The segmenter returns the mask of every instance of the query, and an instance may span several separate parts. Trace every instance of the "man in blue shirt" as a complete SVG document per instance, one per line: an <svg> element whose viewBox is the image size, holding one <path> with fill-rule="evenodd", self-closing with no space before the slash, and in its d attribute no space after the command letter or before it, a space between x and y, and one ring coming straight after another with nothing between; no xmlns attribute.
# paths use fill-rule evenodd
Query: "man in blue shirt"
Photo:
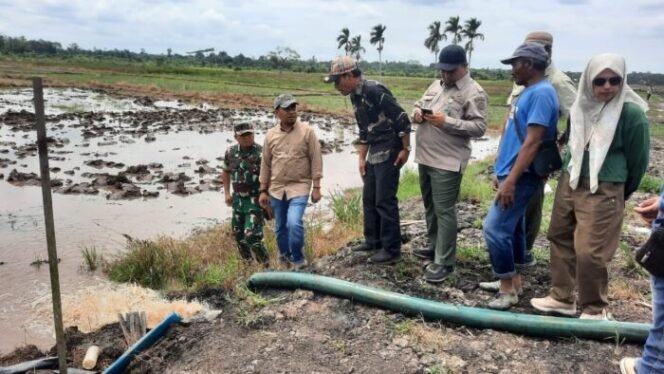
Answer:
<svg viewBox="0 0 664 374"><path fill-rule="evenodd" d="M525 255L526 242L524 217L527 203L543 182L542 178L535 174L531 165L542 141L556 138L559 105L555 89L545 78L545 70L549 62L549 57L543 46L536 43L525 43L517 48L511 57L500 62L512 65L512 74L516 84L526 87L517 100L512 105L500 145L495 165L495 171L499 184L495 202L490 208L484 223L484 233L494 274L500 279L500 289L494 299L487 306L491 308L505 310L518 303L518 295L522 290L522 284L519 272L526 264Z"/></svg>

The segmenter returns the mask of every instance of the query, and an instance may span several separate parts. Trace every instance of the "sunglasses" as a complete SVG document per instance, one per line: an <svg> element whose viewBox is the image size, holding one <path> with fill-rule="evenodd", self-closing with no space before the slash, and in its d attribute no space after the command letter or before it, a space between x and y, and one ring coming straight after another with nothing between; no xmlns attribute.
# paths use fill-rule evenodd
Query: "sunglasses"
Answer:
<svg viewBox="0 0 664 374"><path fill-rule="evenodd" d="M595 78L592 82L594 86L596 86L600 87L605 85L607 81L608 81L611 86L616 86L621 84L622 80L622 78L618 76L613 76L615 77L607 78Z"/></svg>

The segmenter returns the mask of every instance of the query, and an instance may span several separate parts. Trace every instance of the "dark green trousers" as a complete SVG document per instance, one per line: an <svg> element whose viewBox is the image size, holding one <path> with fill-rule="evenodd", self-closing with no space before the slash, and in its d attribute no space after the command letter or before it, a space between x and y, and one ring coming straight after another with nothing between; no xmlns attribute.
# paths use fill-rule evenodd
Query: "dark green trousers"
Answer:
<svg viewBox="0 0 664 374"><path fill-rule="evenodd" d="M427 235L435 251L435 263L447 266L454 266L456 261L457 218L456 207L462 176L461 172L452 172L423 165L419 165L419 182L426 213Z"/></svg>

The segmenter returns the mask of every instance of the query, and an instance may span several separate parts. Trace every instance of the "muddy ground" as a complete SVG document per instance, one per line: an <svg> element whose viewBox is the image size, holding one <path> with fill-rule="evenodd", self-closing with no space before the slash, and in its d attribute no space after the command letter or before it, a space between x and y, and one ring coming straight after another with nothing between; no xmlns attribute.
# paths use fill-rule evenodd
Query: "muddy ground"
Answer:
<svg viewBox="0 0 664 374"><path fill-rule="evenodd" d="M156 104L161 100L147 96L123 96L100 90L86 91L56 91L51 111L61 108L71 112L46 114L52 191L56 193L96 195L101 193L111 200L158 197L162 193L189 195L207 191L218 191L221 187L223 152L214 159L197 159L185 154L177 167L154 162L130 165L114 161L118 146L130 144L159 142L161 138L173 133L196 132L201 134L232 133L233 125L241 121L251 121L258 132L263 132L273 125L271 112L263 107L212 107L207 104L195 105L178 100ZM37 142L24 140L33 138L35 133L35 115L29 110L15 108L16 103L0 98L0 107L9 106L9 110L0 114L0 128L8 129L0 140L0 178L16 186L40 186L38 170L25 170L37 154ZM352 124L349 118L341 116L321 115L304 111L299 114L303 121L308 121L327 133L337 126L351 128ZM88 96L92 93L111 99L108 104L93 111L79 111L75 103L78 98L94 103ZM323 153L341 152L352 141L327 141L320 139ZM121 110L113 107L113 98L131 110ZM67 162L68 168L59 166L63 161L77 161L78 165Z"/></svg>
<svg viewBox="0 0 664 374"><path fill-rule="evenodd" d="M196 296L222 312L217 318L178 324L170 329L164 338L133 361L127 372L137 373L483 373L615 373L621 356L639 356L642 347L611 340L602 342L587 340L531 337L490 330L482 330L436 321L427 321L307 291L260 290L257 297L249 296L242 300L223 290L207 290ZM384 267L366 264L367 255L352 254L346 246L333 255L320 259L303 271L339 278L433 300L482 308L493 295L478 289L478 282L492 279L486 253L481 250L472 250L483 243L477 221L485 214L479 205L459 203L459 248L470 248L460 252L456 276L440 285L431 285L421 280L425 263L411 255L412 250L427 245L423 222L407 226L409 241L403 246L404 256L400 263ZM618 252L611 266L610 310L616 320L643 322L649 321L652 315L645 301L649 292L647 276L629 265L630 251L643 241L641 237L625 232L622 239L629 250ZM68 357L72 367L80 368L84 352L91 343L102 347L98 369L104 368L126 349L119 326L114 324L86 335L73 328L66 330ZM541 234L537 242L539 263L527 273L525 292L514 312L535 313L527 301L532 297L546 295L550 282L547 260L548 242ZM33 346L26 346L0 358L0 367L48 355ZM664 146L654 140L649 174L661 176ZM421 202L415 201L402 206L403 220L420 220L424 216ZM27 120L28 114L16 114L14 118L18 132ZM107 130L99 126L92 136L104 137ZM131 128L141 132L141 122L138 118ZM195 118L202 113L194 111L189 114ZM632 201L644 198L637 194ZM159 121L170 119L164 115Z"/></svg>
<svg viewBox="0 0 664 374"><path fill-rule="evenodd" d="M462 373L615 373L621 356L640 354L641 346L611 340L603 342L567 338L549 339L523 336L499 331L474 329L452 324L423 320L303 290L293 291L268 289L258 291L259 297L247 297L242 300L222 290L207 290L194 296L206 300L212 307L223 311L215 320L184 323L171 328L162 340L134 360L128 372L135 373ZM385 267L366 264L367 254L354 254L345 246L334 255L319 259L304 271L352 281L414 296L468 306L483 307L493 294L478 289L477 282L491 279L491 270L484 251L471 249L461 250L456 276L440 285L430 285L422 280L424 262L409 253L426 244L423 223L416 223L406 228L410 241L404 245L404 257L400 263ZM619 252L611 267L611 312L616 320L646 322L651 318L650 310L641 298L649 292L647 278L637 270L626 266L626 258ZM69 356L73 367L80 367L85 350L92 343L101 345L102 353L98 368L102 368L122 353L123 342L120 327L116 323L91 334L81 334L73 328L67 331ZM531 297L545 295L550 284L546 254L546 239L541 235L538 241L538 258L543 259L527 275L526 292L513 312L534 313L528 301ZM459 203L460 232L459 247L470 248L477 246L481 233L476 221L477 204ZM35 349L24 348L0 359L1 365L37 357L42 353ZM403 220L418 219L423 216L422 203L415 201L403 206ZM625 233L623 241L636 243L643 239Z"/></svg>

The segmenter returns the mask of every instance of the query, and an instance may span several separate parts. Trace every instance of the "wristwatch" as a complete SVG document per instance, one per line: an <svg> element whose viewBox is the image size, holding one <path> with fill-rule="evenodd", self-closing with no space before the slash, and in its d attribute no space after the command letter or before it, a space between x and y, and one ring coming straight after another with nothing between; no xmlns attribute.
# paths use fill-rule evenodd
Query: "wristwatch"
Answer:
<svg viewBox="0 0 664 374"><path fill-rule="evenodd" d="M412 151L412 146L410 145L406 146L403 148L409 152Z"/></svg>

